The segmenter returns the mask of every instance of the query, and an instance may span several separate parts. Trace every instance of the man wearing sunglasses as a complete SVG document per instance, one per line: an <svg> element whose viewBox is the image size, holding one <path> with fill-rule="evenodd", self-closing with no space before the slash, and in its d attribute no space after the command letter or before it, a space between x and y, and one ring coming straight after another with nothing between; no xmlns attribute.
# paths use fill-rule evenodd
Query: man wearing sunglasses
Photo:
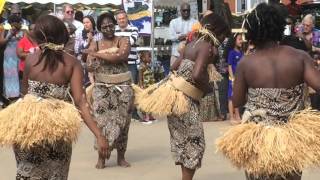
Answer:
<svg viewBox="0 0 320 180"><path fill-rule="evenodd" d="M64 5L63 6L63 21L67 22L71 22L76 28L75 34L77 34L81 33L84 28L84 27L83 23L80 22L74 19L74 14L75 12L71 4L66 4Z"/></svg>
<svg viewBox="0 0 320 180"><path fill-rule="evenodd" d="M171 20L169 27L170 33L170 39L172 42L172 50L170 63L171 65L176 61L179 56L178 47L179 47L179 43L185 40L187 35L192 29L192 25L196 23L197 21L194 19L190 17L190 4L186 3L182 3L180 7L181 17Z"/></svg>

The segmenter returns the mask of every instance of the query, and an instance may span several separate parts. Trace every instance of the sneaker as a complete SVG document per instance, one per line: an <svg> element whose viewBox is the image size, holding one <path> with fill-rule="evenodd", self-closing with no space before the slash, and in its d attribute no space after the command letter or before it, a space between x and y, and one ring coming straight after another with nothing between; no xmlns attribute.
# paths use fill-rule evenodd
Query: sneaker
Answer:
<svg viewBox="0 0 320 180"><path fill-rule="evenodd" d="M144 120L140 122L143 124L148 125L154 123L151 121L146 121Z"/></svg>
<svg viewBox="0 0 320 180"><path fill-rule="evenodd" d="M153 123L155 123L159 121L156 119L153 119L149 120Z"/></svg>

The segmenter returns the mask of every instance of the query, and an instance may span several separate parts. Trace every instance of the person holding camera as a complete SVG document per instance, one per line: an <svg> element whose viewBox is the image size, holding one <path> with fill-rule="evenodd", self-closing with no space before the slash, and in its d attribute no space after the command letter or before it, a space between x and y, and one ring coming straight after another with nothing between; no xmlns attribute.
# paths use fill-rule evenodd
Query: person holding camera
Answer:
<svg viewBox="0 0 320 180"><path fill-rule="evenodd" d="M3 77L4 89L3 94L5 98L9 100L13 100L19 97L20 95L19 77L18 72L18 67L19 59L16 52L16 48L19 41L24 35L24 31L20 28L22 27L21 21L22 23L21 17L20 17L16 15L10 15L8 19L8 23L10 24L11 28L9 29L3 29L0 33L0 46L5 49L4 50L4 59L3 68L4 72Z"/></svg>
<svg viewBox="0 0 320 180"><path fill-rule="evenodd" d="M87 58L87 55L82 53L83 50L88 49L91 42L96 42L102 39L102 34L97 31L96 28L96 23L93 17L91 16L86 16L83 18L83 22L84 28L80 33L76 34L75 41L75 45L74 50L75 48L75 54L78 60L80 60L85 70L84 85L87 86L91 83L91 84L94 83L94 78L92 73L88 73L85 67L86 62Z"/></svg>

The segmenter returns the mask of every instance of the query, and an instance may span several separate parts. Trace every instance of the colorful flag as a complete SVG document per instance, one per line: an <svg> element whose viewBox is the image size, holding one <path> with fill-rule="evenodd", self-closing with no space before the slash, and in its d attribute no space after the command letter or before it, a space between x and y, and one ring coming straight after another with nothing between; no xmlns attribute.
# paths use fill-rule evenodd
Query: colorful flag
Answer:
<svg viewBox="0 0 320 180"><path fill-rule="evenodd" d="M1 14L4 8L5 2L5 0L0 0L0 14Z"/></svg>

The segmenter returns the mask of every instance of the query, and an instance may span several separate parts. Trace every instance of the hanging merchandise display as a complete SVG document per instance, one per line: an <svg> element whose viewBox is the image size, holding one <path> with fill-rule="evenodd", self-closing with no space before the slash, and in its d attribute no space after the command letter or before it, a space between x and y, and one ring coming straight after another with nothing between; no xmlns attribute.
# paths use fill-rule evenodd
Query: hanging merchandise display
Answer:
<svg viewBox="0 0 320 180"><path fill-rule="evenodd" d="M169 26L171 20L177 17L177 9L176 7L164 6L156 6L154 12L155 24L156 22L155 27Z"/></svg>

